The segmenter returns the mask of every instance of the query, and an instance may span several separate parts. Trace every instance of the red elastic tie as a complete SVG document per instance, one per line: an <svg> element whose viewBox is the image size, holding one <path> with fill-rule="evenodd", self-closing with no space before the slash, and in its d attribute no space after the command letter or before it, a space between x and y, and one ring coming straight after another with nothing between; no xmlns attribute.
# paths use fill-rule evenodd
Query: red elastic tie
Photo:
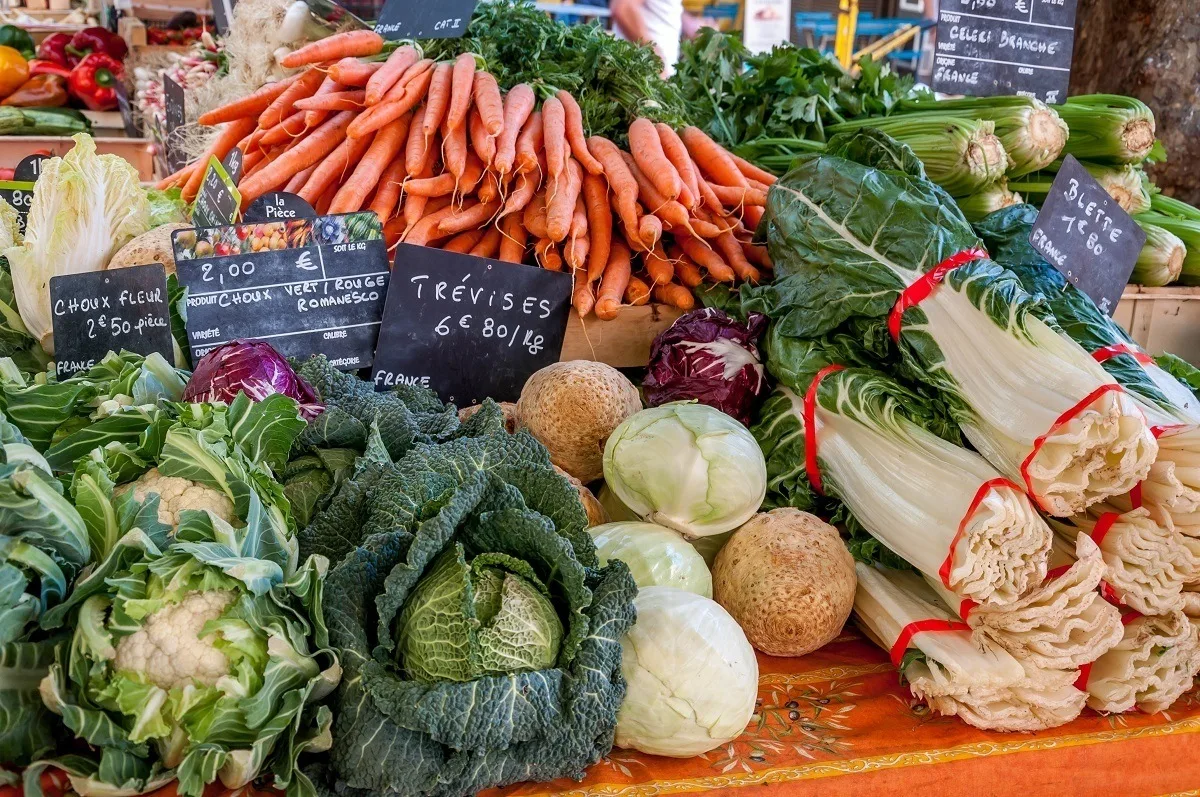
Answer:
<svg viewBox="0 0 1200 797"><path fill-rule="evenodd" d="M1129 611L1121 614L1121 622L1123 626L1127 625L1136 620L1141 619L1143 615L1133 610L1129 610Z"/></svg>
<svg viewBox="0 0 1200 797"><path fill-rule="evenodd" d="M891 660L894 666L899 667L911 640L917 633L928 632L957 631L971 631L969 626L961 622L933 618L910 623L903 628L890 651Z"/></svg>
<svg viewBox="0 0 1200 797"><path fill-rule="evenodd" d="M1099 547L1104 539L1120 516L1120 514L1115 512L1106 512L1100 516L1089 535L1098 547Z"/></svg>
<svg viewBox="0 0 1200 797"><path fill-rule="evenodd" d="M1049 430L1034 441L1031 451L1022 463L1020 471L1028 492L1043 510L1049 511L1033 488L1032 481L1028 473L1029 466L1049 437L1062 425L1071 419L1106 392L1123 392L1123 388L1118 383L1109 383L1100 386L1062 414L1054 421Z"/></svg>
<svg viewBox="0 0 1200 797"><path fill-rule="evenodd" d="M903 314L909 309L916 306L929 297L950 271L979 259L986 259L990 255L981 247L971 247L947 258L928 271L901 292L889 315L888 328L892 338L898 342L900 338Z"/></svg>
<svg viewBox="0 0 1200 797"><path fill-rule="evenodd" d="M955 549L965 530L967 524L973 516L982 501L991 489L1002 486L1009 486L1019 493L1023 492L1020 487L1006 478L995 478L982 483L976 492L971 503L959 524L956 532L950 544L948 553L939 570L939 576L943 584L950 589L950 577Z"/></svg>
<svg viewBox="0 0 1200 797"><path fill-rule="evenodd" d="M1063 575L1071 568L1072 564L1067 564L1049 570L1046 575L1043 583L1057 578Z"/></svg>
<svg viewBox="0 0 1200 797"><path fill-rule="evenodd" d="M1087 684L1089 679L1093 664L1091 661L1081 666L1079 676L1074 684L1075 688L1081 691L1086 691Z"/></svg>
<svg viewBox="0 0 1200 797"><path fill-rule="evenodd" d="M1142 508L1143 504L1142 486L1142 482L1138 482L1130 492L1129 495L1131 503L1133 509L1137 509Z"/></svg>
<svg viewBox="0 0 1200 797"><path fill-rule="evenodd" d="M960 602L959 615L962 620L966 621L973 610L978 607L979 603L970 599L964 599Z"/></svg>
<svg viewBox="0 0 1200 797"><path fill-rule="evenodd" d="M1099 586L1100 592L1103 598L1110 603L1116 606L1121 606L1123 601L1111 584L1105 581L1101 581Z"/></svg>
<svg viewBox="0 0 1200 797"><path fill-rule="evenodd" d="M1153 359L1147 354L1131 344L1125 343L1120 343L1102 347L1091 354L1095 361L1102 364L1108 360L1120 355L1132 355L1139 363L1144 365L1153 363Z"/></svg>
<svg viewBox="0 0 1200 797"><path fill-rule="evenodd" d="M824 494L823 486L817 460L817 444L815 420L817 393L820 382L825 376L845 369L843 365L832 364L818 371L809 386L805 394L803 404L803 415L805 427L805 464L807 477L814 490L820 494Z"/></svg>

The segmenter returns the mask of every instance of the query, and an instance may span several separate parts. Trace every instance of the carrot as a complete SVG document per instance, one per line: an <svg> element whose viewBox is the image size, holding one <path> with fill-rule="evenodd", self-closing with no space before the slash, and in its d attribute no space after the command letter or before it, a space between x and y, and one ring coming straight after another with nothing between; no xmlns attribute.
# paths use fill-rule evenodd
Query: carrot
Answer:
<svg viewBox="0 0 1200 797"><path fill-rule="evenodd" d="M766 246L760 246L749 242L741 241L740 245L744 254L749 262L758 267L769 270L773 269L773 265Z"/></svg>
<svg viewBox="0 0 1200 797"><path fill-rule="evenodd" d="M660 241L643 257L646 271L655 285L663 284L668 282L674 277L674 269L667 256Z"/></svg>
<svg viewBox="0 0 1200 797"><path fill-rule="evenodd" d="M721 225L710 220L712 217L709 213L702 216L695 216L689 219L690 225L695 233L701 237L707 239L715 238L726 232L730 232L733 228L728 226ZM703 210L701 207L698 212Z"/></svg>
<svg viewBox="0 0 1200 797"><path fill-rule="evenodd" d="M506 94L504 106L504 128L498 140L495 164L500 175L506 175L512 168L516 155L516 139L533 110L535 103L534 90L527 84L522 83L515 86Z"/></svg>
<svg viewBox="0 0 1200 797"><path fill-rule="evenodd" d="M582 169L574 159L569 159L556 184L547 204L547 235L556 242L562 241L568 234L575 205L582 188Z"/></svg>
<svg viewBox="0 0 1200 797"><path fill-rule="evenodd" d="M405 229L405 222L403 216L397 216L387 220L383 225L383 234L386 248L389 252L393 250L401 240Z"/></svg>
<svg viewBox="0 0 1200 797"><path fill-rule="evenodd" d="M354 30L332 35L301 47L279 59L279 64L285 68L295 68L306 65L348 57L372 56L381 52L384 46L384 39L372 30Z"/></svg>
<svg viewBox="0 0 1200 797"><path fill-rule="evenodd" d="M623 296L631 275L631 253L622 240L613 240L609 260L601 280L595 307L595 315L602 320L612 320L617 316Z"/></svg>
<svg viewBox="0 0 1200 797"><path fill-rule="evenodd" d="M593 136L587 140L590 152L602 163L609 186L613 193L613 203L622 221L631 232L637 229L636 203L638 194L638 185L623 158L620 150L610 141L601 137Z"/></svg>
<svg viewBox="0 0 1200 797"><path fill-rule="evenodd" d="M656 123L655 128L659 135L665 155L678 172L682 182L680 201L689 209L694 210L701 200L699 186L699 182L692 159L683 142L671 127L662 123Z"/></svg>
<svg viewBox="0 0 1200 797"><path fill-rule="evenodd" d="M732 234L727 232L716 239L717 247L720 251L724 259L734 271L739 279L753 283L758 282L761 277L760 273L747 259L740 244Z"/></svg>
<svg viewBox="0 0 1200 797"><path fill-rule="evenodd" d="M661 239L663 231L662 223L659 218L653 215L648 214L640 217L637 231L638 237L647 250L651 249L658 244Z"/></svg>
<svg viewBox="0 0 1200 797"><path fill-rule="evenodd" d="M489 203L477 203L455 215L449 217L440 222L438 231L443 234L454 234L465 230L477 228L489 222L499 209L500 204L497 200Z"/></svg>
<svg viewBox="0 0 1200 797"><path fill-rule="evenodd" d="M281 80L266 84L251 94L204 113L198 119L199 125L210 126L248 117L257 118L263 111L304 73L298 73Z"/></svg>
<svg viewBox="0 0 1200 797"><path fill-rule="evenodd" d="M409 67L395 84L380 99L379 104L397 101L405 97L410 85L419 78L431 82L435 63L432 59L422 59Z"/></svg>
<svg viewBox="0 0 1200 797"><path fill-rule="evenodd" d="M455 176L447 171L434 177L409 180L405 185L405 192L412 196L433 197L450 195L454 193L455 187Z"/></svg>
<svg viewBox="0 0 1200 797"><path fill-rule="evenodd" d="M460 197L472 194L483 178L485 170L482 162L475 153L468 151L463 175L460 179L457 187ZM500 193L498 187L494 195L485 200L480 192L477 196L481 202L489 202L499 198Z"/></svg>
<svg viewBox="0 0 1200 797"><path fill-rule="evenodd" d="M749 187L730 187L718 184L710 184L710 188L721 203L726 207L737 208L743 206L766 206L766 196L765 192Z"/></svg>
<svg viewBox="0 0 1200 797"><path fill-rule="evenodd" d="M655 287L654 292L655 298L660 302L686 311L694 308L695 304L694 296L687 288L677 283L667 283Z"/></svg>
<svg viewBox="0 0 1200 797"><path fill-rule="evenodd" d="M774 175L758 167L746 160L736 155L730 153L730 157L738 169L747 180L756 181L763 184L768 187L774 184L778 178Z"/></svg>
<svg viewBox="0 0 1200 797"><path fill-rule="evenodd" d="M541 238L535 245L535 257L538 263L545 269L555 271L561 271L563 267L563 262L561 257L558 252L554 241L546 238Z"/></svg>
<svg viewBox="0 0 1200 797"><path fill-rule="evenodd" d="M480 229L472 229L461 232L441 247L442 250L467 254L480 242L484 235L484 231Z"/></svg>
<svg viewBox="0 0 1200 797"><path fill-rule="evenodd" d="M447 170L456 177L456 182L461 179L466 167L467 141L467 126L463 124L453 128L444 123L442 129L443 148L442 153Z"/></svg>
<svg viewBox="0 0 1200 797"><path fill-rule="evenodd" d="M195 171L199 168L199 160L183 167L177 171L159 181L155 186L157 190L165 190L173 186L182 181L186 181L191 175Z"/></svg>
<svg viewBox="0 0 1200 797"><path fill-rule="evenodd" d="M725 207L715 193L712 186L707 180L702 177L698 176L698 185L702 204L711 212L718 215L725 215L726 211Z"/></svg>
<svg viewBox="0 0 1200 797"><path fill-rule="evenodd" d="M649 179L660 194L668 201L679 199L682 188L682 182L679 174L665 154L659 133L652 122L640 116L631 125L629 131L630 153L638 167Z"/></svg>
<svg viewBox="0 0 1200 797"><path fill-rule="evenodd" d="M582 272L577 271L574 276L575 280L573 290L572 305L580 318L586 317L593 309L595 302L595 297L592 284Z"/></svg>
<svg viewBox="0 0 1200 797"><path fill-rule="evenodd" d="M465 124L467 112L471 104L476 66L475 56L470 53L461 53L454 62L451 83L451 93L445 123L450 129L455 129Z"/></svg>
<svg viewBox="0 0 1200 797"><path fill-rule="evenodd" d="M406 173L404 160L398 153L381 175L376 193L371 202L369 209L375 212L382 222L389 220L397 210Z"/></svg>
<svg viewBox="0 0 1200 797"><path fill-rule="evenodd" d="M544 144L548 173L552 182L557 180L565 166L565 161L567 146L565 135L565 111L560 101L556 97L551 97L544 102L541 110L544 135Z"/></svg>
<svg viewBox="0 0 1200 797"><path fill-rule="evenodd" d="M228 123L218 134L204 153L196 161L200 165L193 169L182 190L182 198L187 202L191 202L199 191L210 157L215 157L219 160L223 159L238 142L254 131L257 122L252 118L243 118Z"/></svg>
<svg viewBox="0 0 1200 797"><path fill-rule="evenodd" d="M541 168L541 161L545 159L544 152L544 131L543 118L540 111L534 111L529 117L516 142L516 169L518 173L528 173Z"/></svg>
<svg viewBox="0 0 1200 797"><path fill-rule="evenodd" d="M311 115L326 112L348 110L361 110L365 104L365 90L359 89L351 89L353 90L329 92L298 100L295 104L296 109L306 111ZM340 85L334 82L335 86Z"/></svg>
<svg viewBox="0 0 1200 797"><path fill-rule="evenodd" d="M463 211L450 203L439 209L430 212L419 220L405 235L403 240L407 243L423 246L434 240L443 236L438 229L441 221Z"/></svg>
<svg viewBox="0 0 1200 797"><path fill-rule="evenodd" d="M364 89L372 76L382 68L382 63L375 62L367 63L353 57L346 57L329 66L328 72L340 85Z"/></svg>
<svg viewBox="0 0 1200 797"><path fill-rule="evenodd" d="M297 80L290 85L264 109L258 118L258 126L265 129L271 128L279 124L293 109L294 102L313 95L325 79L324 73L315 67L311 67L301 74Z"/></svg>
<svg viewBox="0 0 1200 797"><path fill-rule="evenodd" d="M594 281L599 279L607 262L611 245L613 220L608 201L608 189L603 177L589 173L584 176L582 189L587 215L589 232L591 239L588 263L588 281Z"/></svg>
<svg viewBox="0 0 1200 797"><path fill-rule="evenodd" d="M496 140L488 134L477 108L470 111L467 125L471 147L479 156L485 165L490 167L495 158L496 148ZM486 74L482 72L478 74Z"/></svg>
<svg viewBox="0 0 1200 797"><path fill-rule="evenodd" d="M746 206L742 212L742 219L747 228L756 231L765 213L765 207L761 206Z"/></svg>
<svg viewBox="0 0 1200 797"><path fill-rule="evenodd" d="M327 74L320 85L311 97L301 99L296 102L320 98L338 92L341 86L337 81ZM328 115L327 111L333 109L316 109L302 108L296 104L292 106L298 110L306 110L305 127L314 127L322 122ZM336 110L345 110L343 107Z"/></svg>
<svg viewBox="0 0 1200 797"><path fill-rule="evenodd" d="M503 261L518 264L523 262L527 241L528 234L519 216L515 215L506 218L500 223L503 234L499 252L499 259Z"/></svg>
<svg viewBox="0 0 1200 797"><path fill-rule="evenodd" d="M516 188L510 193L505 202L504 207L500 215L501 218L524 210L528 205L539 187L538 180L529 174L518 173Z"/></svg>
<svg viewBox="0 0 1200 797"><path fill-rule="evenodd" d="M502 237L499 227L492 226L485 231L477 244L470 250L469 254L479 257L490 258L495 258L498 254Z"/></svg>
<svg viewBox="0 0 1200 797"><path fill-rule="evenodd" d="M393 100L386 99L381 104L370 107L367 111L359 115L350 126L347 134L353 138L368 135L407 113L417 106L425 96L430 82L432 71L427 70L405 85L403 97Z"/></svg>
<svg viewBox="0 0 1200 797"><path fill-rule="evenodd" d="M522 215L524 227L534 236L540 238L547 238L547 217L546 194L545 190L539 190L526 207Z"/></svg>
<svg viewBox="0 0 1200 797"><path fill-rule="evenodd" d="M251 151L247 151L243 159L243 179L249 173L261 162L265 159L266 153L262 150L257 148Z"/></svg>
<svg viewBox="0 0 1200 797"><path fill-rule="evenodd" d="M239 187L245 203L286 183L295 173L321 160L336 148L343 139L354 116L353 112L343 111L332 117L264 169L245 180Z"/></svg>
<svg viewBox="0 0 1200 797"><path fill-rule="evenodd" d="M424 117L423 130L427 141L442 124L450 99L451 82L453 70L453 65L447 62L437 63L434 69L428 93Z"/></svg>
<svg viewBox="0 0 1200 797"><path fill-rule="evenodd" d="M703 277L699 268L691 258L676 245L671 248L670 255L674 269L675 275L681 283L690 288L694 288L703 282Z"/></svg>
<svg viewBox="0 0 1200 797"><path fill-rule="evenodd" d="M321 195L313 205L315 211L317 215L326 215L333 198L335 196L339 186L336 182Z"/></svg>
<svg viewBox="0 0 1200 797"><path fill-rule="evenodd" d="M481 70L474 73L473 94L475 108L477 109L489 136L493 138L498 137L503 130L504 123L503 102L497 82L495 77L486 71Z"/></svg>
<svg viewBox="0 0 1200 797"><path fill-rule="evenodd" d="M417 107L414 113L405 149L406 172L410 175L418 175L423 169L428 141L424 136L424 119L427 112L428 104Z"/></svg>
<svg viewBox="0 0 1200 797"><path fill-rule="evenodd" d="M562 103L565 115L566 136L574 156L589 174L597 177L603 173L603 166L591 153L587 145L583 125L582 112L575 98L567 90L559 90L556 95L557 99Z"/></svg>
<svg viewBox="0 0 1200 797"><path fill-rule="evenodd" d="M680 202L666 199L659 192L656 186L638 165L629 153L621 153L639 188L639 196L653 215L658 217L670 229L682 228L693 234L697 234L692 226L687 210Z"/></svg>
<svg viewBox="0 0 1200 797"><path fill-rule="evenodd" d="M305 119L305 111L297 111L269 129L261 136L258 142L260 146L269 147L288 142L306 132Z"/></svg>
<svg viewBox="0 0 1200 797"><path fill-rule="evenodd" d="M502 196L501 186L497 177L494 172L484 169L481 177L481 181L477 193L477 197L484 202L489 202ZM505 214L502 212L497 218L502 218Z"/></svg>
<svg viewBox="0 0 1200 797"><path fill-rule="evenodd" d="M319 165L315 164L297 173L284 187L284 191L291 193L298 193L303 187L311 175Z"/></svg>
<svg viewBox="0 0 1200 797"><path fill-rule="evenodd" d="M310 203L314 202L330 188L336 181L340 181L352 168L370 144L370 139L347 139L343 138L335 150L319 163L304 186L299 192L300 196Z"/></svg>
<svg viewBox="0 0 1200 797"><path fill-rule="evenodd" d="M649 302L651 291L650 286L638 276L631 276L627 285L624 296L626 302L632 306L642 306Z"/></svg>
<svg viewBox="0 0 1200 797"><path fill-rule="evenodd" d="M581 270L586 268L587 253L590 245L587 235L587 215L582 196L576 198L576 202L566 245L564 251L566 263L574 270Z"/></svg>
<svg viewBox="0 0 1200 797"><path fill-rule="evenodd" d="M718 282L734 281L736 277L734 270L722 259L721 255L710 249L696 239L686 235L677 235L676 240L685 253L699 266L707 270L709 275Z"/></svg>
<svg viewBox="0 0 1200 797"><path fill-rule="evenodd" d="M421 58L416 48L410 45L406 45L398 48L391 53L382 66L371 75L366 85L366 100L368 105L373 105L379 102L387 91L395 85L409 68Z"/></svg>
<svg viewBox="0 0 1200 797"><path fill-rule="evenodd" d="M681 137L694 161L709 178L717 184L742 188L748 187L748 182L739 170L728 152L699 129L690 125L682 132Z"/></svg>
<svg viewBox="0 0 1200 797"><path fill-rule="evenodd" d="M363 156L357 163L352 174L336 195L330 206L330 213L343 213L356 211L362 208L370 192L378 183L383 172L398 154L406 139L411 118L408 114L383 127L374 138Z"/></svg>

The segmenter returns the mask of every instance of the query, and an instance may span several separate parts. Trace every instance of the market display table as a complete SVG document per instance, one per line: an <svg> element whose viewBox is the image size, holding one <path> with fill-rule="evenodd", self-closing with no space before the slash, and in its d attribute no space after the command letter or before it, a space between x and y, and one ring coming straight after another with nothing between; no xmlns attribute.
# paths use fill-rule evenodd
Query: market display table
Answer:
<svg viewBox="0 0 1200 797"><path fill-rule="evenodd" d="M1074 722L1054 730L1032 734L987 733L973 729L956 718L936 716L913 700L884 653L848 627L839 639L812 655L794 659L760 656L760 706L745 733L733 742L694 759L667 759L618 749L590 770L582 784L564 780L543 784L522 784L489 795L577 795L581 797L645 797L714 791L806 797L949 796L998 797L1090 797L1143 797L1175 795L1200 787L1200 692L1188 692L1167 712L1151 715L1136 713L1104 717L1088 710Z"/></svg>

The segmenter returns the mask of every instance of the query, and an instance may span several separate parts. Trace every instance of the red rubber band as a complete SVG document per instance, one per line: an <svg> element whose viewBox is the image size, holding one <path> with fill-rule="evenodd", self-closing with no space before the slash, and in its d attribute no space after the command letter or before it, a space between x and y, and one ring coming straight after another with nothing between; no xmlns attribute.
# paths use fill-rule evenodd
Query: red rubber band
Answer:
<svg viewBox="0 0 1200 797"><path fill-rule="evenodd" d="M1100 516L1089 535L1098 548L1120 516L1120 514L1115 512L1106 512Z"/></svg>
<svg viewBox="0 0 1200 797"><path fill-rule="evenodd" d="M979 603L970 599L964 599L960 602L959 611L959 615L962 620L966 621L973 610L978 607Z"/></svg>
<svg viewBox="0 0 1200 797"><path fill-rule="evenodd" d="M988 253L981 247L974 247L960 252L945 259L923 275L901 292L889 315L888 328L893 339L899 342L903 314L909 309L916 306L929 297L950 271L973 261L988 258Z"/></svg>
<svg viewBox="0 0 1200 797"><path fill-rule="evenodd" d="M959 631L971 631L969 626L961 622L931 618L910 623L903 628L890 651L890 657L894 666L899 667L906 651L912 639L917 633L928 632Z"/></svg>
<svg viewBox="0 0 1200 797"><path fill-rule="evenodd" d="M843 365L833 364L821 369L814 377L805 394L803 402L803 415L805 427L805 465L807 478L815 491L820 494L824 494L822 481L817 460L817 444L815 418L818 386L825 376L845 369Z"/></svg>
<svg viewBox="0 0 1200 797"><path fill-rule="evenodd" d="M1089 662L1082 665L1080 669L1080 674L1074 684L1075 688L1081 691L1086 691L1087 685L1093 665L1093 662Z"/></svg>
<svg viewBox="0 0 1200 797"><path fill-rule="evenodd" d="M1101 595L1104 599L1115 606L1119 606L1123 605L1123 601L1112 586L1112 585L1105 581L1101 581L1099 587Z"/></svg>
<svg viewBox="0 0 1200 797"><path fill-rule="evenodd" d="M1009 486L1019 493L1023 492L1020 487L1006 478L996 478L983 482L976 492L966 512L960 522L957 530L950 544L947 555L939 569L939 576L943 584L950 589L950 576L953 564L953 556L958 543L965 532L966 526L987 494L994 488L1002 486Z"/></svg>
<svg viewBox="0 0 1200 797"><path fill-rule="evenodd" d="M1050 511L1035 491L1028 470L1029 466L1049 437L1061 426L1073 418L1106 392L1123 392L1123 388L1118 383L1109 383L1102 385L1090 393L1058 417L1047 432L1037 438L1034 442L1031 450L1021 465L1020 471L1028 492L1043 510Z"/></svg>
<svg viewBox="0 0 1200 797"><path fill-rule="evenodd" d="M1134 610L1129 610L1129 611L1121 614L1121 622L1123 626L1125 626L1136 620L1141 619L1143 615Z"/></svg>
<svg viewBox="0 0 1200 797"><path fill-rule="evenodd" d="M1108 360L1120 355L1132 355L1140 364L1144 365L1153 363L1153 359L1147 354L1131 344L1125 343L1120 343L1102 347L1091 354L1096 362L1102 364Z"/></svg>
<svg viewBox="0 0 1200 797"><path fill-rule="evenodd" d="M1067 564L1049 570L1046 575L1043 582L1055 579L1065 574L1072 566L1071 564Z"/></svg>

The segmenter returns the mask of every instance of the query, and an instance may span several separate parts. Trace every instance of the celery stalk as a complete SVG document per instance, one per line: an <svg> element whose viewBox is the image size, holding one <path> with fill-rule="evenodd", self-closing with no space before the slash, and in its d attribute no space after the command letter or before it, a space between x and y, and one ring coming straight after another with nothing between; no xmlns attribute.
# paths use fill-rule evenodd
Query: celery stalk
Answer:
<svg viewBox="0 0 1200 797"><path fill-rule="evenodd" d="M1137 163L1147 158L1154 148L1156 132L1153 114L1147 105L1136 98L1118 95L1096 94L1070 98L1063 104L1054 107L1071 131L1064 151L1079 158L1121 163Z"/></svg>
<svg viewBox="0 0 1200 797"><path fill-rule="evenodd" d="M1147 221L1140 221L1139 224L1147 235L1147 239L1140 253L1130 278L1131 283L1154 287L1165 286L1179 278L1188 249L1180 238L1162 227Z"/></svg>

